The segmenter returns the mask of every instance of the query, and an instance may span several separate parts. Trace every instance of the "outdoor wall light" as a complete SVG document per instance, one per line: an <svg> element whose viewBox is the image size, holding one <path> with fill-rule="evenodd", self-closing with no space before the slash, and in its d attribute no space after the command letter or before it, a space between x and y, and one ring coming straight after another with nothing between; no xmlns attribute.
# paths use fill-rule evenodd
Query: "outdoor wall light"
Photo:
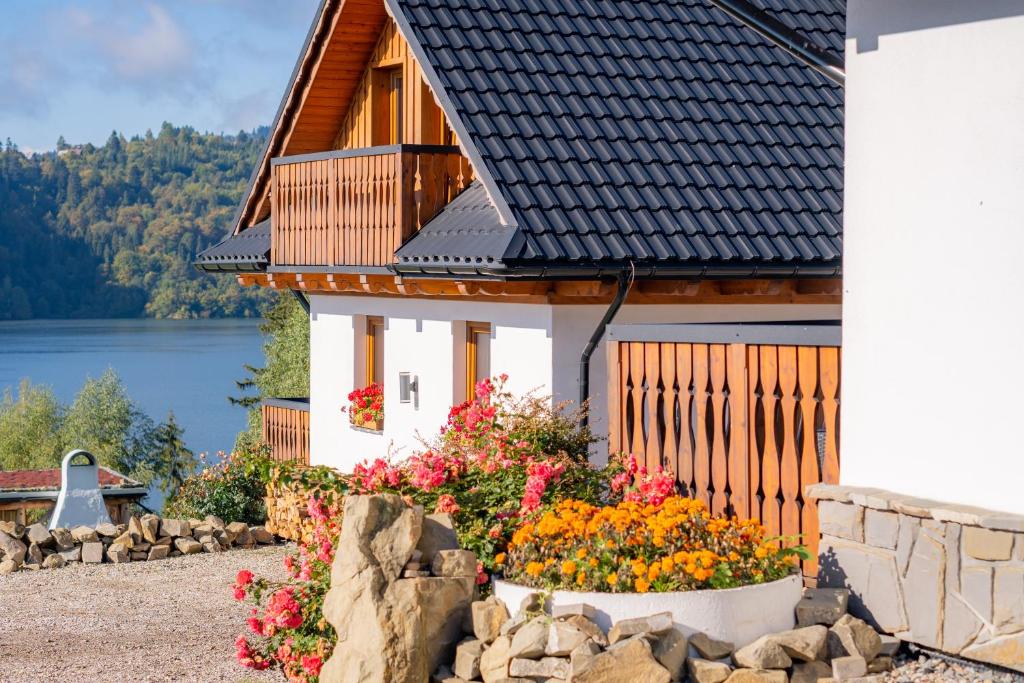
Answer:
<svg viewBox="0 0 1024 683"><path fill-rule="evenodd" d="M418 396L419 392L418 381L418 376L414 376L408 372L399 372L399 397L400 403L408 403L412 402L417 409L418 407Z"/></svg>

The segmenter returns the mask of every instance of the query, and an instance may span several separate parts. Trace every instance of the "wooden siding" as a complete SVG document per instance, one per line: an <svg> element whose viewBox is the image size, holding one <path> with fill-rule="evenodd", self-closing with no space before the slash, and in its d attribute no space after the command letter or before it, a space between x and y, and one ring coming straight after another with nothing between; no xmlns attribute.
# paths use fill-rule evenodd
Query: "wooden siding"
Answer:
<svg viewBox="0 0 1024 683"><path fill-rule="evenodd" d="M310 455L310 414L308 409L291 408L275 405L262 404L261 409L262 424L261 433L261 440L271 447L271 458L280 461L291 461L309 465Z"/></svg>
<svg viewBox="0 0 1024 683"><path fill-rule="evenodd" d="M706 501L712 512L759 518L772 535L796 537L811 551L812 559L804 563L804 574L815 576L818 528L816 503L803 497L804 488L816 482L839 483L839 407L840 351L838 347L729 343L700 343L616 341L609 344L609 441L611 452L631 452L649 468L661 466L672 470L683 493Z"/></svg>
<svg viewBox="0 0 1024 683"><path fill-rule="evenodd" d="M361 150L358 155L340 153L312 159L277 159L272 174L272 198L271 265L380 266L391 263L399 246L469 184L472 175L469 163L455 148L422 148L405 145Z"/></svg>
<svg viewBox="0 0 1024 683"><path fill-rule="evenodd" d="M350 106L335 139L335 149L355 149L390 143L381 136L387 122L382 120L381 103L374 95L375 71L382 69L401 69L403 78L403 101L402 142L414 144L458 144L442 139L441 131L444 116L423 76L422 71L393 20L389 19L380 35L375 48L354 92Z"/></svg>

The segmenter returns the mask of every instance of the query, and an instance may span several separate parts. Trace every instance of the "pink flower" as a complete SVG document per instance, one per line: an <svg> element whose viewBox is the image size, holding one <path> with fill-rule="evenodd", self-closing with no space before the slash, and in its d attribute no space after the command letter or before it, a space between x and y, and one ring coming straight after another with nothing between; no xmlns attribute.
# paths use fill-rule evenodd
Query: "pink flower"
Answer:
<svg viewBox="0 0 1024 683"><path fill-rule="evenodd" d="M457 514L461 509L456 500L451 494L443 494L439 497L434 511L440 513Z"/></svg>
<svg viewBox="0 0 1024 683"><path fill-rule="evenodd" d="M477 574L476 581L477 585L481 585L486 584L489 580L489 576L484 570L482 562L477 562Z"/></svg>
<svg viewBox="0 0 1024 683"><path fill-rule="evenodd" d="M322 667L323 662L321 657L312 655L304 655L301 659L302 667L309 676L318 676Z"/></svg>
<svg viewBox="0 0 1024 683"><path fill-rule="evenodd" d="M247 586L252 583L253 579L253 574L250 570L243 569L238 572L236 578L236 585L239 587L243 587Z"/></svg>
<svg viewBox="0 0 1024 683"><path fill-rule="evenodd" d="M235 587L233 590L233 595L235 599L239 601L244 600L246 593L243 588Z"/></svg>

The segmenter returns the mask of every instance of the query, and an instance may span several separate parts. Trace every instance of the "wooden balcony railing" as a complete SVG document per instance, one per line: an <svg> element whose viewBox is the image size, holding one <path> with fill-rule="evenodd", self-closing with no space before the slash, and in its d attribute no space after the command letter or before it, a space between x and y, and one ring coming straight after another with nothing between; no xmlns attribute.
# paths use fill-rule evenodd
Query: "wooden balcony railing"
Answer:
<svg viewBox="0 0 1024 683"><path fill-rule="evenodd" d="M471 166L455 146L392 145L277 158L272 163L271 203L272 221L271 266L382 266L393 262L393 255L402 242L418 230L471 182Z"/></svg>
<svg viewBox="0 0 1024 683"><path fill-rule="evenodd" d="M309 398L279 399L271 398L263 400L261 406L262 426L261 435L262 441L271 447L273 459L280 461L293 461L308 465L310 461L310 425Z"/></svg>

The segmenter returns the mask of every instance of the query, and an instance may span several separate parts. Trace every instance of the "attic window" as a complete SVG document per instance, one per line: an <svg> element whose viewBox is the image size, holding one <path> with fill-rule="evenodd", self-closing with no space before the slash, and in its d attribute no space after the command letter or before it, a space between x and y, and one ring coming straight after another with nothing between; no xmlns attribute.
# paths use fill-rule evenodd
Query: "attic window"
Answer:
<svg viewBox="0 0 1024 683"><path fill-rule="evenodd" d="M374 95L373 100L375 111L373 130L374 144L381 145L401 144L403 140L403 72L401 67L395 68L382 68L374 69L373 80Z"/></svg>

